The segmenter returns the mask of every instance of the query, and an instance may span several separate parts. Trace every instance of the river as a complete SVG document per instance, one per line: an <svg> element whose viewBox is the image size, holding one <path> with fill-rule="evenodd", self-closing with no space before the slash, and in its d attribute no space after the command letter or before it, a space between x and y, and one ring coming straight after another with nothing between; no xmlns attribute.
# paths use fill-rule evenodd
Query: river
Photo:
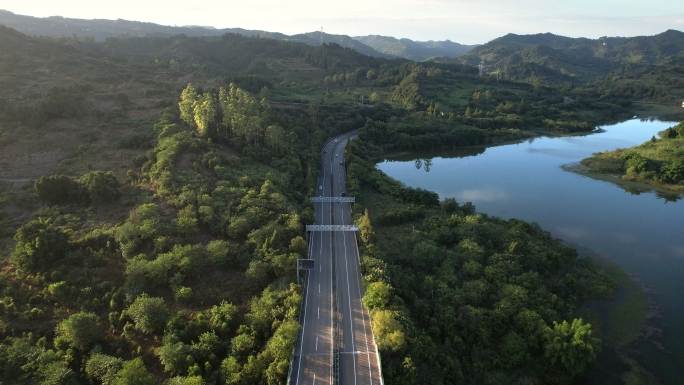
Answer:
<svg viewBox="0 0 684 385"><path fill-rule="evenodd" d="M661 324L664 328L662 344L668 352L663 352L650 343L639 343L640 363L659 378L663 384L681 384L684 380L684 243L684 200L673 201L653 192L642 193L630 192L612 183L596 180L565 171L561 166L577 162L595 152L629 147L640 144L674 123L635 119L602 128L604 132L585 136L537 138L520 143L484 148L473 148L416 154L388 159L376 165L380 170L410 186L436 191L442 198L453 197L460 202L472 201L476 206L477 211L505 218L516 218L536 222L555 236L595 251L617 263L630 273L634 273L655 290L657 303L663 310Z"/></svg>

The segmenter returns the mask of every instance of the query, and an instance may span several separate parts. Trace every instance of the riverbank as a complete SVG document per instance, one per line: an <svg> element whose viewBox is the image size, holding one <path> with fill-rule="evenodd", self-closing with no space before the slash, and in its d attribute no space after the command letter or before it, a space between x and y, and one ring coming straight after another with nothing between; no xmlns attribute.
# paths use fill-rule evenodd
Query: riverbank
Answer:
<svg viewBox="0 0 684 385"><path fill-rule="evenodd" d="M484 143L475 145L429 151L398 151L380 154L371 155L369 159L376 161L380 159L392 159L406 157L416 153L440 156L446 152L455 150L462 151L466 151L470 149L481 150L471 155L479 154L488 148L524 143L539 138L581 137L605 132L606 131L598 127L591 131L570 133L566 133L544 130L534 129L523 131L530 134L527 138L488 143Z"/></svg>
<svg viewBox="0 0 684 385"><path fill-rule="evenodd" d="M660 383L655 376L640 365L636 358L640 353L633 349L639 343L645 340L653 344L660 350L665 351L661 341L664 330L660 324L661 310L655 299L656 294L652 288L643 282L638 275L628 273L616 263L584 247L573 245L581 257L590 258L597 270L613 278L620 285L613 299L588 301L583 304L582 309L590 320L599 327L602 341L602 350L597 357L595 370L590 376L593 383L607 384L612 383L623 383L629 385L650 384L655 385Z"/></svg>
<svg viewBox="0 0 684 385"><path fill-rule="evenodd" d="M614 174L600 173L594 171L589 167L577 162L560 166L562 170L586 177L596 180L609 182L614 184L633 194L638 194L651 191L657 193L666 198L678 199L677 197L682 196L684 192L666 188L660 186L649 184L636 182L622 179L619 175Z"/></svg>
<svg viewBox="0 0 684 385"><path fill-rule="evenodd" d="M684 119L684 109L680 106L669 106L645 102L635 102L633 105L633 112L636 118L643 119L654 118L656 117L662 120L666 120L670 119L680 121Z"/></svg>
<svg viewBox="0 0 684 385"><path fill-rule="evenodd" d="M607 149L630 147L642 143L672 125L666 122L633 119L613 126L605 126L603 134L569 138L541 138L511 146L494 146L478 154L462 151L445 151L443 155L430 158L431 153L419 153L378 163L376 167L391 177L399 180L411 187L437 191L442 199L452 197L461 202L473 202L478 211L506 219L515 218L537 223L555 236L589 248L619 265L627 272L640 274L633 280L643 280L658 293L658 303L664 310L662 318L654 321L669 328L661 339L647 340L639 337L636 342L626 343L630 338L612 336L639 336L645 333L658 333L658 325L647 329L624 326L607 327L603 338L616 340L611 346L625 346L619 355L614 349L604 348L606 360L597 363L597 372L607 373L591 383L624 385L623 376L634 384L636 379L645 378L644 369L656 375L665 384L676 384L684 375L684 368L679 364L684 356L684 334L677 326L684 317L684 307L678 294L684 289L679 272L684 268L684 245L679 230L684 224L684 200L663 204L663 197L672 195L659 192L660 198L653 194L626 194L624 189L613 183L597 183L594 179L569 172L560 172L562 166ZM632 315L637 302L622 288L617 294L615 302L632 304ZM624 182L625 187L640 187L645 191L652 188ZM606 307L604 325L608 325L610 312ZM424 167L427 159L430 163L429 171ZM651 341L661 342L660 348ZM640 318L643 322L644 313L642 309ZM649 318L646 326L652 326Z"/></svg>
<svg viewBox="0 0 684 385"><path fill-rule="evenodd" d="M658 139L655 135L648 140L636 146L630 147L625 146L614 150L596 152L580 161L580 165L570 165L564 169L588 176L594 176L598 179L614 182L623 181L629 183L620 183L629 189L644 190L652 189L658 192L671 192L678 195L684 193L684 165L682 161L684 154L684 123L675 124L663 131L658 133Z"/></svg>

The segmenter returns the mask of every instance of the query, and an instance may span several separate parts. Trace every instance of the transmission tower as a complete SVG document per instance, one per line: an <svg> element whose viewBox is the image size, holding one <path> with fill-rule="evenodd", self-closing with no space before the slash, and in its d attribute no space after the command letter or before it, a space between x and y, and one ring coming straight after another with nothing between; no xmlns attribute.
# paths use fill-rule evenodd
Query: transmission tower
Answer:
<svg viewBox="0 0 684 385"><path fill-rule="evenodd" d="M484 56L481 56L481 61L478 66L479 70L479 77L483 77L484 75L485 64L485 60Z"/></svg>

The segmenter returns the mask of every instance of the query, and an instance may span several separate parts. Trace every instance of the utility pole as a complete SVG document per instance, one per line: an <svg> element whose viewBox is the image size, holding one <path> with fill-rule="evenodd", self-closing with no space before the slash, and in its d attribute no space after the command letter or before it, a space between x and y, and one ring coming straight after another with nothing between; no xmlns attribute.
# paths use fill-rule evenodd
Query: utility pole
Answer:
<svg viewBox="0 0 684 385"><path fill-rule="evenodd" d="M320 38L320 45L323 45L323 27L321 27Z"/></svg>
<svg viewBox="0 0 684 385"><path fill-rule="evenodd" d="M479 70L479 77L483 77L484 75L485 64L485 60L484 56L481 56L481 61L478 66Z"/></svg>

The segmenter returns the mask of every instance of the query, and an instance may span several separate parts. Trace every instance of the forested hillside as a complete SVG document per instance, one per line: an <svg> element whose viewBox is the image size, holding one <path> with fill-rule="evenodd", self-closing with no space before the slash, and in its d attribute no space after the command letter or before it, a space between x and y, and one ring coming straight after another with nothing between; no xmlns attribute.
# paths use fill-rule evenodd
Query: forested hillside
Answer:
<svg viewBox="0 0 684 385"><path fill-rule="evenodd" d="M370 35L353 37L357 40L373 48L379 52L416 61L421 61L434 56L442 56L452 58L456 57L472 49L476 45L464 45L447 40L445 41L428 41L422 42L404 38L399 39L389 36Z"/></svg>
<svg viewBox="0 0 684 385"><path fill-rule="evenodd" d="M597 39L571 38L550 34L524 35L509 34L478 47L459 57L460 62L476 66L484 57L487 73L498 73L501 78L532 83L581 86L585 85L591 92L603 94L619 94L635 99L650 99L662 102L671 103L684 97L681 91L684 80L679 69L682 64L684 48L684 33L674 30L669 30L658 35L627 38L618 38L606 37Z"/></svg>
<svg viewBox="0 0 684 385"><path fill-rule="evenodd" d="M369 158L386 152L448 148L526 138L543 133L558 135L591 130L599 123L631 116L632 95L591 93L588 89L479 78L477 68L463 64L418 63L367 56L334 43L318 46L233 34L210 37L119 37L100 42L81 37L31 37L0 26L0 382L10 384L283 384L298 324L302 288L295 281L295 260L307 254L304 225L313 222L313 206L308 199L315 187L321 145L334 135L360 128L358 141L350 147L348 188L364 204L355 206L357 217L376 226L377 244L370 229L361 233L365 244L364 270L388 383L409 383L419 378L435 384L465 379L471 382L541 381L560 384L582 376L591 364L596 343L592 328L573 313L580 299L611 293L614 285L535 225L478 216L469 203L438 202L435 192L407 188L375 171ZM392 244L397 222L417 227L405 244ZM575 339L585 345L575 351L560 346ZM439 290L422 290L433 282Z"/></svg>

